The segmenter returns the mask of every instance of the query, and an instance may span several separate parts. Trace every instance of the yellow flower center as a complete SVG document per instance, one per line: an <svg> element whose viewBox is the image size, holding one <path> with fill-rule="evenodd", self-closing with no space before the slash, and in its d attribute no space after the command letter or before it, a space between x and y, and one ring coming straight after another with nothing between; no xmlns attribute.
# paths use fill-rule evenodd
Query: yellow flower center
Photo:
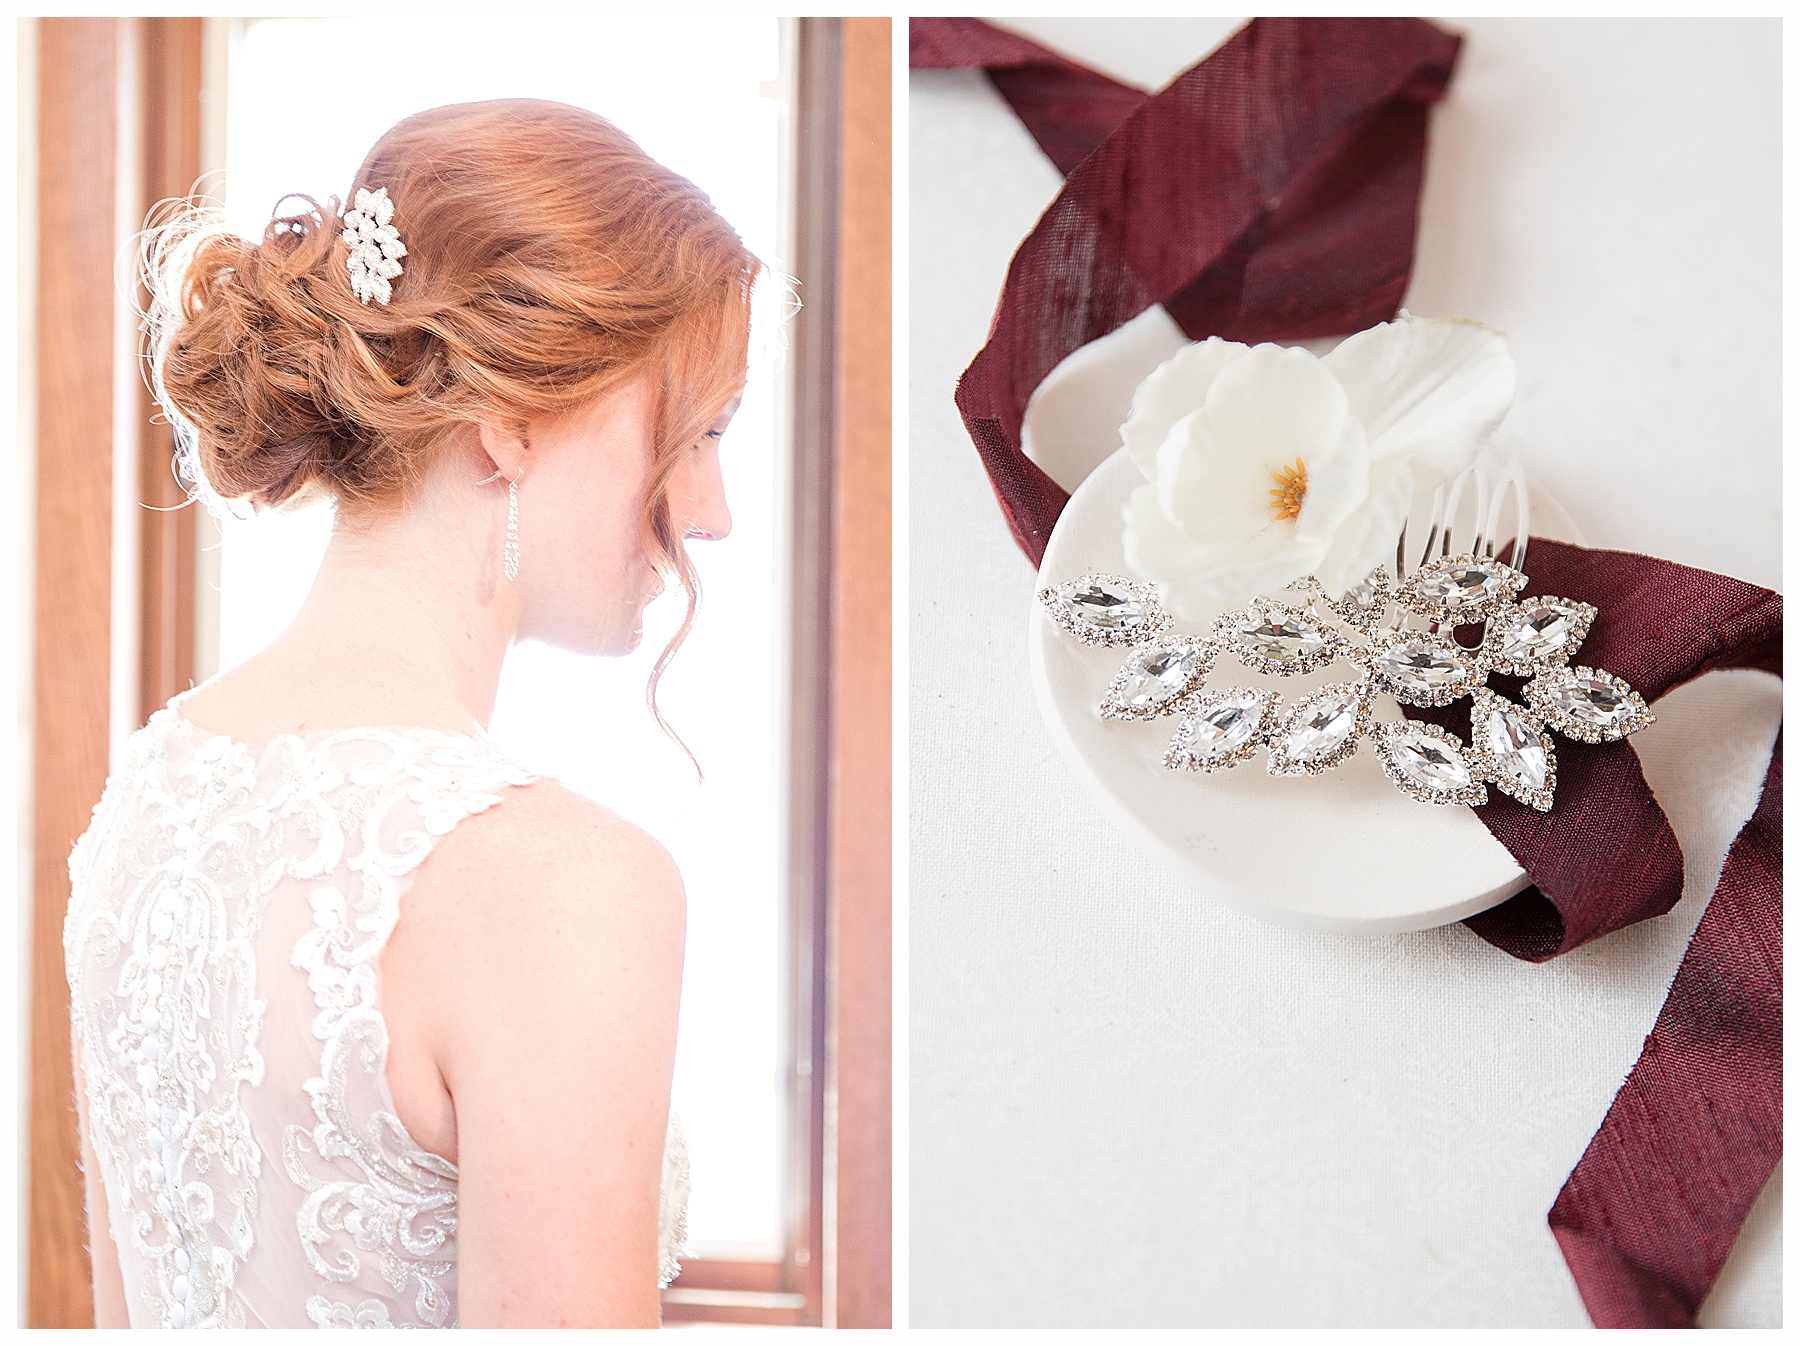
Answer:
<svg viewBox="0 0 1800 1346"><path fill-rule="evenodd" d="M1271 476L1277 485L1271 490L1271 506L1277 521L1297 518L1307 490L1307 475L1304 460L1297 457L1293 465L1271 470Z"/></svg>

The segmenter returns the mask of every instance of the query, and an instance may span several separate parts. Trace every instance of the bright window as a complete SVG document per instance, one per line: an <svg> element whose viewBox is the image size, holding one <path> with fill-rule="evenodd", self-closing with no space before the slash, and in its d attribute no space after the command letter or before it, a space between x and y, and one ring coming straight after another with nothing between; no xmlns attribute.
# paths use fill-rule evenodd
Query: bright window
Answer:
<svg viewBox="0 0 1800 1346"><path fill-rule="evenodd" d="M368 146L400 117L439 104L509 96L544 97L589 107L624 128L654 157L698 183L769 266L747 395L721 451L735 530L726 542L694 545L706 596L700 620L662 685L662 707L704 766L705 782L651 721L642 694L651 664L683 614L678 590L650 608L643 647L629 659L589 659L530 644L510 656L490 734L518 757L638 822L673 851L688 887L688 946L675 1095L692 1151L691 1241L697 1256L749 1260L778 1259L784 1244L787 1014L783 973L782 801L785 457L779 356L780 275L786 255L788 92L783 24L771 18L629 16L613 9L603 18L248 20L235 35L230 56L224 199L232 228L256 238L282 194L344 195ZM228 669L283 629L304 597L331 526L325 508L225 524L218 568L218 665Z"/></svg>

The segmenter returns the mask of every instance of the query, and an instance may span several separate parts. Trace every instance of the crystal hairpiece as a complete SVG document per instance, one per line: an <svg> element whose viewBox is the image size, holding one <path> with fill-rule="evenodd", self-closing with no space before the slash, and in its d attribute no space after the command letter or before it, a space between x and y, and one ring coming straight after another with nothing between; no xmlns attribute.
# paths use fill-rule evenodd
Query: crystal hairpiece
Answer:
<svg viewBox="0 0 1800 1346"><path fill-rule="evenodd" d="M1207 638L1177 633L1151 585L1105 573L1085 575L1039 593L1056 624L1085 644L1130 649L1097 710L1102 718L1137 720L1181 716L1163 761L1168 768L1213 771L1234 766L1266 746L1270 775L1314 775L1343 764L1367 738L1389 779L1404 793L1427 804L1486 804L1488 784L1542 812L1551 808L1557 762L1548 729L1588 744L1621 739L1655 720L1642 696L1609 672L1568 664L1597 616L1593 606L1554 596L1518 598L1528 581L1522 572L1494 559L1467 554L1434 559L1394 587L1384 566L1334 601L1310 575L1283 592L1217 617ZM1227 654L1258 673L1289 677L1348 660L1361 676L1313 689L1288 704L1272 688L1202 686L1215 663ZM1471 697L1471 744L1435 725L1413 721L1373 722L1377 692L1416 707L1441 707ZM1485 686L1490 672L1526 677L1522 706ZM1454 629L1479 623L1485 627L1479 645L1460 645ZM1426 620L1423 628L1408 626L1409 614Z"/></svg>
<svg viewBox="0 0 1800 1346"><path fill-rule="evenodd" d="M373 190L357 189L354 207L344 215L344 238L349 247L347 266L351 289L364 306L374 301L386 305L391 298L391 281L399 277L403 270L398 259L406 255L407 251L391 221L395 208L384 187Z"/></svg>

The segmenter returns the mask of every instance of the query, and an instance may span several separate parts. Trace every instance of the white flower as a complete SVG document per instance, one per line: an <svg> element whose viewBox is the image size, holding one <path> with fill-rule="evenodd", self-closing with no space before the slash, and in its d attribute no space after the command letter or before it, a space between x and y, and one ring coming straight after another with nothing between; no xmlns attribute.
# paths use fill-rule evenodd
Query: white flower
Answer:
<svg viewBox="0 0 1800 1346"><path fill-rule="evenodd" d="M1233 343L1216 337L1188 346L1154 371L1138 388L1120 438L1147 480L1123 506L1127 565L1159 586L1172 609L1193 620L1314 573L1334 597L1390 558L1415 495L1450 480L1469 466L1511 407L1517 380L1505 334L1471 320L1401 318L1349 337L1322 359L1301 348Z"/></svg>
<svg viewBox="0 0 1800 1346"><path fill-rule="evenodd" d="M384 187L373 191L357 189L354 209L344 214L344 238L350 249L347 264L351 287L357 298L366 305L372 301L387 305L391 296L391 281L401 275L403 270L398 259L406 255L406 250L391 222L395 208Z"/></svg>

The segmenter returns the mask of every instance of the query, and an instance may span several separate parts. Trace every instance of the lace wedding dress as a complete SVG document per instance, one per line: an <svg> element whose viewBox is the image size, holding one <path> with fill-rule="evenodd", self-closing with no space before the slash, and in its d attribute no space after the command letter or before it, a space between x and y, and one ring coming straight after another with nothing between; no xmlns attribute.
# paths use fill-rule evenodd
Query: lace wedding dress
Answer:
<svg viewBox="0 0 1800 1346"><path fill-rule="evenodd" d="M89 1136L99 1166L133 1326L454 1326L456 1319L457 1166L415 1145L397 1116L385 1080L388 1037L380 1006L379 959L415 873L440 836L534 779L482 738L434 730L353 729L246 744L196 728L170 705L136 733L70 859L72 895L64 934L75 1052L85 1078ZM660 1257L663 1285L674 1277L685 1228L686 1156L674 1125L664 1154Z"/></svg>

